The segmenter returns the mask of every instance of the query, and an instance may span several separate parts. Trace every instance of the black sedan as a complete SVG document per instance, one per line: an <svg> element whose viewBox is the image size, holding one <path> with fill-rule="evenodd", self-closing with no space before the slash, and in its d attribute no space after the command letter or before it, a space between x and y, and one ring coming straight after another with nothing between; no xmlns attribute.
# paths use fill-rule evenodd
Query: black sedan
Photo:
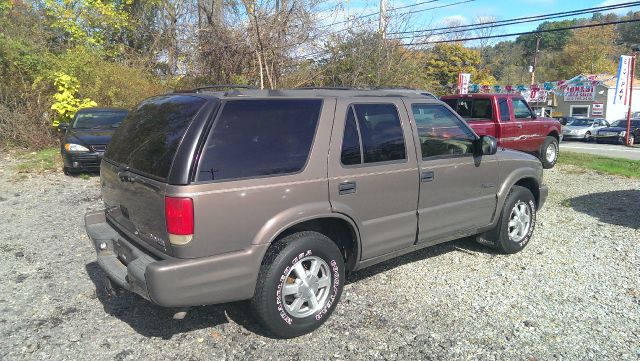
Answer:
<svg viewBox="0 0 640 361"><path fill-rule="evenodd" d="M613 122L610 127L603 128L598 131L596 137L595 135L596 142L601 143L606 143L605 142L625 144L625 140L627 125L627 120L625 119ZM631 119L630 133L629 136L631 144L635 144L635 142L640 136L640 119Z"/></svg>
<svg viewBox="0 0 640 361"><path fill-rule="evenodd" d="M120 124L127 114L127 110L116 108L86 108L78 111L70 124L62 123L57 127L66 132L61 145L61 153L64 163L64 172L67 174L72 174L84 171L89 172L95 172L99 171L101 159L112 136L114 131Z"/></svg>

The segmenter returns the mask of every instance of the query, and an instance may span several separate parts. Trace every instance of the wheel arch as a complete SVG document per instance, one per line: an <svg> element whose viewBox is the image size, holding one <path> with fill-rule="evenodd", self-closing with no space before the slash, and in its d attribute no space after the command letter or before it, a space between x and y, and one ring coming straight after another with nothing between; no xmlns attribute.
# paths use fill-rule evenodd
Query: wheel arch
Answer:
<svg viewBox="0 0 640 361"><path fill-rule="evenodd" d="M336 244L344 257L346 270L349 271L353 270L359 262L361 251L360 236L358 228L354 221L347 216L339 213L333 213L325 215L320 215L310 218L304 219L288 225L275 234L268 243L271 245L279 240L292 234L304 231L310 231L317 232L326 236Z"/></svg>

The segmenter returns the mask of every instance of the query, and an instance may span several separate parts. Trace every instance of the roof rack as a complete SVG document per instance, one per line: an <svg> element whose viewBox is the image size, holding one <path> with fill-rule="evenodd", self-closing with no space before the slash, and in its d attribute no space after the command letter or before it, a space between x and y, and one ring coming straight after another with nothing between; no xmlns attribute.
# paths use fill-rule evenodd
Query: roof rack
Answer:
<svg viewBox="0 0 640 361"><path fill-rule="evenodd" d="M293 90L364 90L360 88L348 87L336 87L316 86L312 86L308 87L301 87L293 88Z"/></svg>
<svg viewBox="0 0 640 361"><path fill-rule="evenodd" d="M248 85L222 84L224 85L207 85L198 87L191 89L182 89L172 91L175 93L191 93L195 92L197 93L208 90L214 91L218 90L231 89L257 89L256 87Z"/></svg>

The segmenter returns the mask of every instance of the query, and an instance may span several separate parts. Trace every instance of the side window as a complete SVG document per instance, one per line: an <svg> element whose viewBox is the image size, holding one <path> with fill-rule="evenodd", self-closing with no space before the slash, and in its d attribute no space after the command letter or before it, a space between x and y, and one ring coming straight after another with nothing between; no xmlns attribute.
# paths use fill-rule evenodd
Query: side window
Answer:
<svg viewBox="0 0 640 361"><path fill-rule="evenodd" d="M502 121L507 121L511 120L511 117L508 105L508 101L506 98L502 98L497 102L499 103L500 117Z"/></svg>
<svg viewBox="0 0 640 361"><path fill-rule="evenodd" d="M362 163L361 154L361 150L359 136L354 113L352 108L349 108L346 120L342 145L341 154L341 162L345 165L353 165Z"/></svg>
<svg viewBox="0 0 640 361"><path fill-rule="evenodd" d="M514 115L516 119L533 118L531 111L526 103L521 99L513 99Z"/></svg>
<svg viewBox="0 0 640 361"><path fill-rule="evenodd" d="M413 104L412 110L418 131L421 147L423 159L440 156L452 156L473 154L473 144L475 137L472 131L444 106L433 104Z"/></svg>
<svg viewBox="0 0 640 361"><path fill-rule="evenodd" d="M296 100L231 100L226 102L207 139L196 177L197 181L225 180L295 173L302 170L306 163L311 149L321 110L322 101L314 99L300 99Z"/></svg>
<svg viewBox="0 0 640 361"><path fill-rule="evenodd" d="M391 104L355 104L353 106L358 124L361 138L364 163L371 163L398 160L406 159L406 149L400 119L395 105Z"/></svg>

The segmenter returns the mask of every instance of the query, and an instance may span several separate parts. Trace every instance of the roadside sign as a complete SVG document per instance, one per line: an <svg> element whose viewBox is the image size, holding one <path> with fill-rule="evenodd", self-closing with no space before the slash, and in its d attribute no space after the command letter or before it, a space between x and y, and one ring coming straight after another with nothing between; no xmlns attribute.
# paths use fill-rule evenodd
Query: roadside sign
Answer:
<svg viewBox="0 0 640 361"><path fill-rule="evenodd" d="M604 112L604 104L602 103L593 103L592 106L592 113L591 111L592 116L603 116Z"/></svg>
<svg viewBox="0 0 640 361"><path fill-rule="evenodd" d="M458 94L466 94L469 92L469 88L471 75L470 73L459 73L458 80Z"/></svg>

